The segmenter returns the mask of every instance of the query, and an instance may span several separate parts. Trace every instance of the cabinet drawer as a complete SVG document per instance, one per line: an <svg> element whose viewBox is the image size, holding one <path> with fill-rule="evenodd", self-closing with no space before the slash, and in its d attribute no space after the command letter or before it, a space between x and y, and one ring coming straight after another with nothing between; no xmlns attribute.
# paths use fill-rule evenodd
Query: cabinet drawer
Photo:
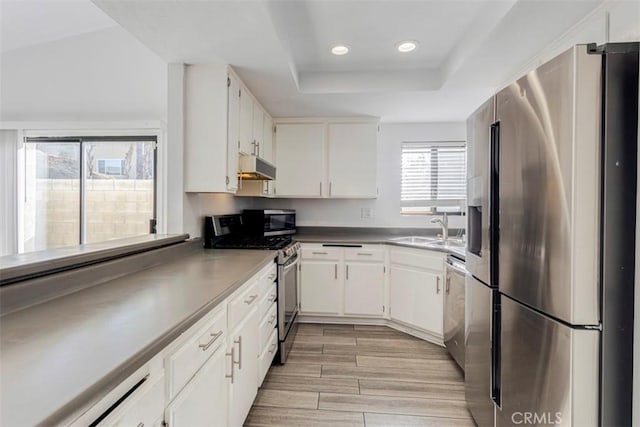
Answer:
<svg viewBox="0 0 640 427"><path fill-rule="evenodd" d="M259 292L259 281L255 278L250 281L250 284L246 285L246 289L230 300L228 304L228 325L229 331L233 331L253 308L258 306L260 293Z"/></svg>
<svg viewBox="0 0 640 427"><path fill-rule="evenodd" d="M259 354L264 349L272 332L277 326L277 308L276 303L273 303L269 309L266 316L260 321L259 328Z"/></svg>
<svg viewBox="0 0 640 427"><path fill-rule="evenodd" d="M301 251L303 259L328 260L339 260L341 257L344 248L326 247L321 246L323 245L313 245L311 246L303 246Z"/></svg>
<svg viewBox="0 0 640 427"><path fill-rule="evenodd" d="M118 426L141 426L139 425L151 426L163 416L164 408L164 375L160 374L149 384L144 384L128 398L131 401L125 403L121 412L114 412L113 416L116 420L112 423L107 419L103 425Z"/></svg>
<svg viewBox="0 0 640 427"><path fill-rule="evenodd" d="M377 246L364 246L361 248L345 248L345 260L350 261L378 261L376 262L384 261L384 248Z"/></svg>
<svg viewBox="0 0 640 427"><path fill-rule="evenodd" d="M262 271L259 275L259 289L260 299L269 292L271 288L274 284L277 278L277 267L275 263L267 269Z"/></svg>
<svg viewBox="0 0 640 427"><path fill-rule="evenodd" d="M195 373L221 345L225 343L227 312L225 307L215 309L211 319L206 322L206 326L197 330L186 342L167 357L165 362L169 381L169 385L170 397L175 396L184 386Z"/></svg>
<svg viewBox="0 0 640 427"><path fill-rule="evenodd" d="M421 269L425 269L434 270L438 272L444 272L444 261L445 255L442 253L433 251L417 249L400 249L392 248L390 255L391 264L409 266Z"/></svg>
<svg viewBox="0 0 640 427"><path fill-rule="evenodd" d="M259 304L258 313L258 318L261 319L265 316L270 308L275 302L277 298L277 283L271 283L270 287L267 292L263 294Z"/></svg>
<svg viewBox="0 0 640 427"><path fill-rule="evenodd" d="M277 331L278 330L274 329L269 337L267 344L260 355L258 359L258 376L259 374L258 381L260 387L272 363L274 357L276 353L278 345Z"/></svg>

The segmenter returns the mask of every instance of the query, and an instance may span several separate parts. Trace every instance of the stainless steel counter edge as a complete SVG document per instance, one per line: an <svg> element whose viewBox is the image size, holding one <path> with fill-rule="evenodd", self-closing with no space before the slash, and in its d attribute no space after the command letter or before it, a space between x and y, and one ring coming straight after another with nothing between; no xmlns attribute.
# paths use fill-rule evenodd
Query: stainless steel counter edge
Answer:
<svg viewBox="0 0 640 427"><path fill-rule="evenodd" d="M113 240L97 243L73 246L0 257L0 285L9 284L27 278L31 278L54 272L61 271L71 267L75 268L98 261L102 262L108 259L123 256L137 252L144 251L184 241L189 238L189 234L163 235L150 234L148 235Z"/></svg>
<svg viewBox="0 0 640 427"><path fill-rule="evenodd" d="M165 348L238 289L263 268L275 260L278 253L267 251L264 260L251 270L247 272L246 276L231 285L221 294L206 303L197 311L177 325L163 336L150 344L133 357L125 361L116 369L108 374L77 398L43 421L43 425L53 425L64 424L72 422L96 404L123 381L131 375ZM69 416L73 411L74 415Z"/></svg>

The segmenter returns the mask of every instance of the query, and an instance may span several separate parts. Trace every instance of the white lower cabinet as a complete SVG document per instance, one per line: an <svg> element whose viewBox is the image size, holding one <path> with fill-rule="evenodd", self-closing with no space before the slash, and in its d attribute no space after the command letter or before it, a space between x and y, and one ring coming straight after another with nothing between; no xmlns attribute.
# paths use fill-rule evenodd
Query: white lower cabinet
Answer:
<svg viewBox="0 0 640 427"><path fill-rule="evenodd" d="M441 275L408 267L392 265L390 271L390 297L391 319L400 321L411 326L417 327L441 336L443 321L443 297Z"/></svg>
<svg viewBox="0 0 640 427"><path fill-rule="evenodd" d="M263 381L277 350L277 313L275 300L277 296L277 266L272 262L256 274L228 298L213 309L96 404L71 424L75 427L88 425L113 426L162 426L169 427L242 426L256 397L259 384Z"/></svg>
<svg viewBox="0 0 640 427"><path fill-rule="evenodd" d="M165 424L170 427L224 426L228 424L227 411L227 400L228 396L227 385L228 381L225 377L228 365L225 346L220 346L194 377L168 406L165 411Z"/></svg>
<svg viewBox="0 0 640 427"><path fill-rule="evenodd" d="M443 335L444 291L444 266L446 255L440 252L419 249L392 247L389 254L390 262L390 317L409 326L421 329L440 339Z"/></svg>
<svg viewBox="0 0 640 427"><path fill-rule="evenodd" d="M301 314L336 316L350 316L383 317L385 312L385 277L384 248L380 245L360 245L343 247L327 244L307 244L302 247L300 286Z"/></svg>
<svg viewBox="0 0 640 427"><path fill-rule="evenodd" d="M335 318L386 319L423 338L441 343L443 336L444 290L444 266L446 254L437 251L379 244L339 245L328 243L308 243L302 245L300 292L301 305L300 312L301 316Z"/></svg>
<svg viewBox="0 0 640 427"><path fill-rule="evenodd" d="M228 352L231 356L229 372L231 372L231 380L229 384L229 411L228 426L242 426L257 394L258 382L258 363L257 359L259 338L258 334L257 309L253 308L231 335L228 345Z"/></svg>
<svg viewBox="0 0 640 427"><path fill-rule="evenodd" d="M308 261L303 261L300 270L301 274L300 285L301 290L300 307L301 312L328 314L339 314L341 311L341 281L339 278L343 273L338 271L340 261L318 261L314 260Z"/></svg>
<svg viewBox="0 0 640 427"><path fill-rule="evenodd" d="M344 313L352 315L381 316L384 314L384 286L385 266L381 263L371 263L345 262L344 303Z"/></svg>
<svg viewBox="0 0 640 427"><path fill-rule="evenodd" d="M278 347L278 339L277 328L272 331L272 332L267 344L258 358L258 383L260 387L272 363L272 362Z"/></svg>

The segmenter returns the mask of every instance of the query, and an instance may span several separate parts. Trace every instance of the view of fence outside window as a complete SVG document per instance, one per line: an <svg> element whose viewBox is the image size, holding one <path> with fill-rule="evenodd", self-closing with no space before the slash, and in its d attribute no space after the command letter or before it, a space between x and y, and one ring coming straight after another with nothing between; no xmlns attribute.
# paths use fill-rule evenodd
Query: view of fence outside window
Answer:
<svg viewBox="0 0 640 427"><path fill-rule="evenodd" d="M23 224L20 246L22 252L104 241L112 239L147 234L151 231L149 221L155 217L155 137L125 139L121 137L111 139L110 138L26 138L24 152L24 187L22 216Z"/></svg>

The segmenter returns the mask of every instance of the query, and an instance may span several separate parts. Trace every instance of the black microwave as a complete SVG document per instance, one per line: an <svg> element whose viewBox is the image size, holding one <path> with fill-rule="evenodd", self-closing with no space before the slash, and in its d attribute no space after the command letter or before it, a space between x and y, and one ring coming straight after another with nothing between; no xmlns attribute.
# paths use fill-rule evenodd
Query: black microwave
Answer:
<svg viewBox="0 0 640 427"><path fill-rule="evenodd" d="M267 236L290 235L296 233L296 210L244 210L242 214L243 220L243 228L247 234L258 236Z"/></svg>

